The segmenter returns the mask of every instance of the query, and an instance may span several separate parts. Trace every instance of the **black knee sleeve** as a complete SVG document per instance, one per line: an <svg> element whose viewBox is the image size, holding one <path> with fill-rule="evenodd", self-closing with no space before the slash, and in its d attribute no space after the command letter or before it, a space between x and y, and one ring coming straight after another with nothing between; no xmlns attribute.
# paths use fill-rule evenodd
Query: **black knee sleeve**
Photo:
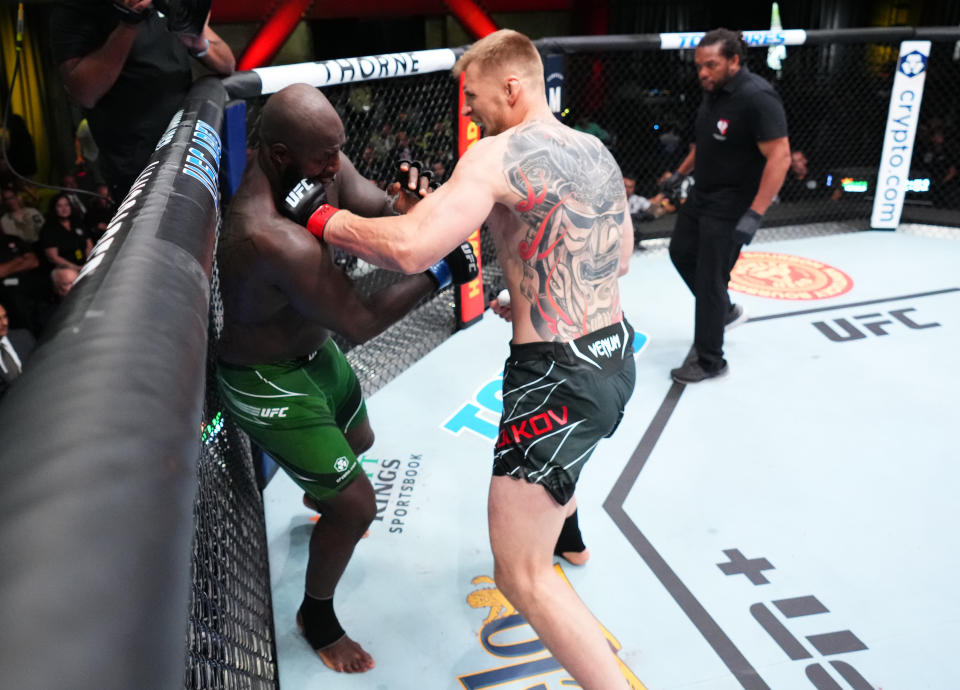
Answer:
<svg viewBox="0 0 960 690"><path fill-rule="evenodd" d="M578 523L578 514L576 510L567 519L566 517L555 547L554 554L559 556L566 552L583 552L587 547L584 545Z"/></svg>
<svg viewBox="0 0 960 690"><path fill-rule="evenodd" d="M319 650L329 646L344 636L345 632L340 625L333 608L333 598L325 599L317 599L306 594L297 615L297 619L308 642L314 650Z"/></svg>

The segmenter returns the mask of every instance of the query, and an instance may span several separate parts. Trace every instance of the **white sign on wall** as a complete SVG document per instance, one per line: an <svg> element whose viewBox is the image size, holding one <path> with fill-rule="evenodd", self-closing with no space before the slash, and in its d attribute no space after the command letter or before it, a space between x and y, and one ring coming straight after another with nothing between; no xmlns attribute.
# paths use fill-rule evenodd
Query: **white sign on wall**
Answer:
<svg viewBox="0 0 960 690"><path fill-rule="evenodd" d="M871 228L895 229L899 223L908 186L911 161L931 45L931 41L903 41L901 45L891 96L876 186L876 192L871 219Z"/></svg>

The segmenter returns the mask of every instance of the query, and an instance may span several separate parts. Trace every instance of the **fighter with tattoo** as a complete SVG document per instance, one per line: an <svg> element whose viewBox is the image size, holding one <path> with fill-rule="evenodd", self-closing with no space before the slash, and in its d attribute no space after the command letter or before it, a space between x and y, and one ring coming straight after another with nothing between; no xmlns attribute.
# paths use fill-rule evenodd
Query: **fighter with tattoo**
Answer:
<svg viewBox="0 0 960 690"><path fill-rule="evenodd" d="M419 272L456 247L485 221L494 237L510 297L510 307L490 305L512 323L512 338L504 372L502 416L488 498L488 517L496 583L582 688L609 690L627 685L600 627L583 602L552 568L555 552L579 564L587 559L577 523L574 491L582 467L601 439L614 433L634 386L633 333L622 312L619 277L626 273L633 247L633 233L620 169L606 148L593 136L570 129L556 120L545 99L543 66L534 44L522 34L503 29L477 42L458 61L453 74L463 75L464 111L486 134L463 155L449 181L402 217L364 218L326 203L316 208L305 222L307 229L327 242L378 265L408 273Z"/></svg>

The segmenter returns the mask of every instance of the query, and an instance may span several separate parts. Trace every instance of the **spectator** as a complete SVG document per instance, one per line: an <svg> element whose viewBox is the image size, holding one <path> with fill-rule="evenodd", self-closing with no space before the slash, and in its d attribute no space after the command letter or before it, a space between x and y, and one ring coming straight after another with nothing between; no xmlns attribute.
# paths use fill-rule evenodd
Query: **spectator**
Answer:
<svg viewBox="0 0 960 690"><path fill-rule="evenodd" d="M0 303L0 399L4 396L9 388L22 372L35 346L34 336L26 329L20 328L10 329L7 311L4 306Z"/></svg>
<svg viewBox="0 0 960 690"><path fill-rule="evenodd" d="M69 266L57 266L52 269L50 274L52 287L54 296L57 302L62 301L70 291L79 273L76 268Z"/></svg>
<svg viewBox="0 0 960 690"><path fill-rule="evenodd" d="M372 181L380 187L380 173L382 166L381 162L376 158L375 152L373 146L367 145L362 152L360 159L356 165L358 172L364 177Z"/></svg>
<svg viewBox="0 0 960 690"><path fill-rule="evenodd" d="M192 17L182 25L171 25L172 17L162 18L152 6L151 0L59 0L51 14L50 32L54 57L67 92L82 108L99 149L98 163L115 199L123 199L136 177L142 170L191 84L190 55L216 74L226 75L234 71L235 59L230 49L201 17ZM202 24L200 32L193 27Z"/></svg>
<svg viewBox="0 0 960 690"><path fill-rule="evenodd" d="M407 132L403 130L396 131L394 147L392 154L391 164L395 164L398 160L413 160L414 156Z"/></svg>
<svg viewBox="0 0 960 690"><path fill-rule="evenodd" d="M439 160L433 162L430 167L433 173L435 185L439 185L446 181L447 175L446 167L444 162Z"/></svg>
<svg viewBox="0 0 960 690"><path fill-rule="evenodd" d="M802 150L796 150L791 153L791 162L783 185L778 195L780 201L787 202L822 199L831 194L830 188L826 186L824 180L810 172L808 158Z"/></svg>
<svg viewBox="0 0 960 690"><path fill-rule="evenodd" d="M62 193L53 198L48 219L41 232L40 242L49 263L53 266L67 266L79 270L93 248L93 242L84 229L73 209L66 194Z"/></svg>
<svg viewBox="0 0 960 690"><path fill-rule="evenodd" d="M632 176L624 176L623 178L628 204L629 213L634 220L639 220L642 213L648 210L651 206L651 201L640 195L636 194L636 178Z"/></svg>
<svg viewBox="0 0 960 690"><path fill-rule="evenodd" d="M960 157L955 147L949 145L942 120L932 117L929 124L924 130L918 146L919 160L931 178L932 199L937 207L956 207L960 201L960 179L958 179L958 164L960 164Z"/></svg>
<svg viewBox="0 0 960 690"><path fill-rule="evenodd" d="M599 139L604 145L609 147L613 142L613 136L598 123L589 119L585 116L580 116L577 120L573 128L579 131L587 133L592 135Z"/></svg>
<svg viewBox="0 0 960 690"><path fill-rule="evenodd" d="M40 332L42 321L41 315L50 298L50 291L38 257L33 248L18 237L0 234L0 298L11 318L20 327L29 328L35 335Z"/></svg>
<svg viewBox="0 0 960 690"><path fill-rule="evenodd" d="M666 214L676 212L677 208L686 199L686 187L678 188L674 194L669 197L661 191L649 198L636 194L636 178L632 176L624 176L624 183L628 201L628 206L631 217L635 222L643 222L659 218Z"/></svg>
<svg viewBox="0 0 960 690"><path fill-rule="evenodd" d="M17 237L31 245L36 243L39 239L41 230L44 224L43 215L35 208L25 206L16 191L11 188L5 188L2 193L4 206L7 210L0 219L0 228L4 235Z"/></svg>
<svg viewBox="0 0 960 690"><path fill-rule="evenodd" d="M84 225L91 239L95 243L99 241L106 229L116 210L115 202L110 196L109 187L104 183L100 183L95 190L99 196L91 198L88 210L84 218Z"/></svg>
<svg viewBox="0 0 960 690"><path fill-rule="evenodd" d="M74 190L80 189L75 175L71 173L67 173L62 176L61 181L61 187L68 191L64 192L75 214L81 217L85 216L87 209L80 197Z"/></svg>

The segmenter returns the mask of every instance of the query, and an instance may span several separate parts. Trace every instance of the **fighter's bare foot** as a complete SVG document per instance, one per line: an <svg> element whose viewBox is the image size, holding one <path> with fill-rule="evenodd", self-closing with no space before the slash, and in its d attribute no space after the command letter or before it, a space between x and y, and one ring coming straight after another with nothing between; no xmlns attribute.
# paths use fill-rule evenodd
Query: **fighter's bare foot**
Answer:
<svg viewBox="0 0 960 690"><path fill-rule="evenodd" d="M584 564L589 560L590 556L589 549L586 548L581 551L566 551L558 554L563 558L572 564L579 566Z"/></svg>
<svg viewBox="0 0 960 690"><path fill-rule="evenodd" d="M323 648L314 650L326 666L334 671L348 673L362 673L374 668L375 663L371 656L356 642L344 634L339 640ZM297 613L297 624L302 634L304 630L301 614Z"/></svg>

